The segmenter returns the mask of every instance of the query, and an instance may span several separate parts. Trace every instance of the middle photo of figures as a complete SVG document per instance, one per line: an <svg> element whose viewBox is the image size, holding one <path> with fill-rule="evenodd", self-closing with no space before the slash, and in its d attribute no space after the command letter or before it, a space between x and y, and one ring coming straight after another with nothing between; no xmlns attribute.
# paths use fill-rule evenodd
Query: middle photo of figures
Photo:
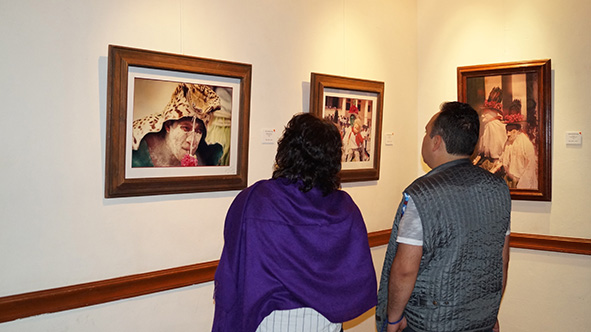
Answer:
<svg viewBox="0 0 591 332"><path fill-rule="evenodd" d="M331 122L338 128L342 139L342 169L340 174L343 182L364 181L379 179L379 170L381 135L381 128L384 87L384 83L382 82L312 73L311 81L310 112L315 115Z"/></svg>
<svg viewBox="0 0 591 332"><path fill-rule="evenodd" d="M332 122L339 128L343 142L343 151L342 160L343 164L352 163L367 162L371 161L372 151L371 143L372 139L371 135L373 127L372 118L372 110L375 104L374 100L370 99L352 98L342 97L327 94L325 97L325 105L323 117Z"/></svg>

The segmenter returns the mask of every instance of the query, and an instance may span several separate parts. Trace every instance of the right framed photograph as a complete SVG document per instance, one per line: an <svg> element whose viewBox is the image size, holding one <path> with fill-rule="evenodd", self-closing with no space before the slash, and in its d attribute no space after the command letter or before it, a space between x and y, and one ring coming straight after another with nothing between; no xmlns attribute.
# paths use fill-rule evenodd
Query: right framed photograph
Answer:
<svg viewBox="0 0 591 332"><path fill-rule="evenodd" d="M457 67L458 93L458 100L470 104L480 115L480 137L472 159L474 164L505 179L510 189L512 199L519 200L551 201L551 59L538 60Z"/></svg>

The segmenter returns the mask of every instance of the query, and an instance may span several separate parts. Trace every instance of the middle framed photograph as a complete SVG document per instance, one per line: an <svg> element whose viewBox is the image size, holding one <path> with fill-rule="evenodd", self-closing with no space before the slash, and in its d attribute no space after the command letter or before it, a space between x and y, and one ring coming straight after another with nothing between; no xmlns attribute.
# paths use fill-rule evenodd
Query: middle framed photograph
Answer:
<svg viewBox="0 0 591 332"><path fill-rule="evenodd" d="M369 181L379 179L380 154L382 125L384 82L314 73L311 75L310 100L310 114L332 121L339 129L343 142L342 169L340 174L342 182Z"/></svg>

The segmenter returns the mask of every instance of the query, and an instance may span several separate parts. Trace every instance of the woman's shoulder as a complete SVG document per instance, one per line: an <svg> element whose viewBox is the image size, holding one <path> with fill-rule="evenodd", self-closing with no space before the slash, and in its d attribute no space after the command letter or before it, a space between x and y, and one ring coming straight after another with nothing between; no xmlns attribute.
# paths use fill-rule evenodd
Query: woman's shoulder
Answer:
<svg viewBox="0 0 591 332"><path fill-rule="evenodd" d="M264 180L259 180L253 184L242 190L239 196L256 196L258 200L267 196L271 196L278 191L281 184L275 179L262 179Z"/></svg>

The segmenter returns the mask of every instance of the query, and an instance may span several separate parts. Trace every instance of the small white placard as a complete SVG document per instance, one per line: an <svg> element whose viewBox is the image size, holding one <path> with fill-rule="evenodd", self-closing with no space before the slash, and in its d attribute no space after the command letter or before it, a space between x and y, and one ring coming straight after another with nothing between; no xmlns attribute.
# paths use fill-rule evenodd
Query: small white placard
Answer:
<svg viewBox="0 0 591 332"><path fill-rule="evenodd" d="M392 146L394 141L393 140L394 133L392 132L388 132L390 133L385 133L384 138L386 147L387 146Z"/></svg>
<svg viewBox="0 0 591 332"><path fill-rule="evenodd" d="M263 128L261 132L261 143L264 144L272 144L276 143L277 139L277 133L276 129L272 128Z"/></svg>
<svg viewBox="0 0 591 332"><path fill-rule="evenodd" d="M566 132L566 144L569 145L581 145L582 143L582 132L568 131L570 132Z"/></svg>

